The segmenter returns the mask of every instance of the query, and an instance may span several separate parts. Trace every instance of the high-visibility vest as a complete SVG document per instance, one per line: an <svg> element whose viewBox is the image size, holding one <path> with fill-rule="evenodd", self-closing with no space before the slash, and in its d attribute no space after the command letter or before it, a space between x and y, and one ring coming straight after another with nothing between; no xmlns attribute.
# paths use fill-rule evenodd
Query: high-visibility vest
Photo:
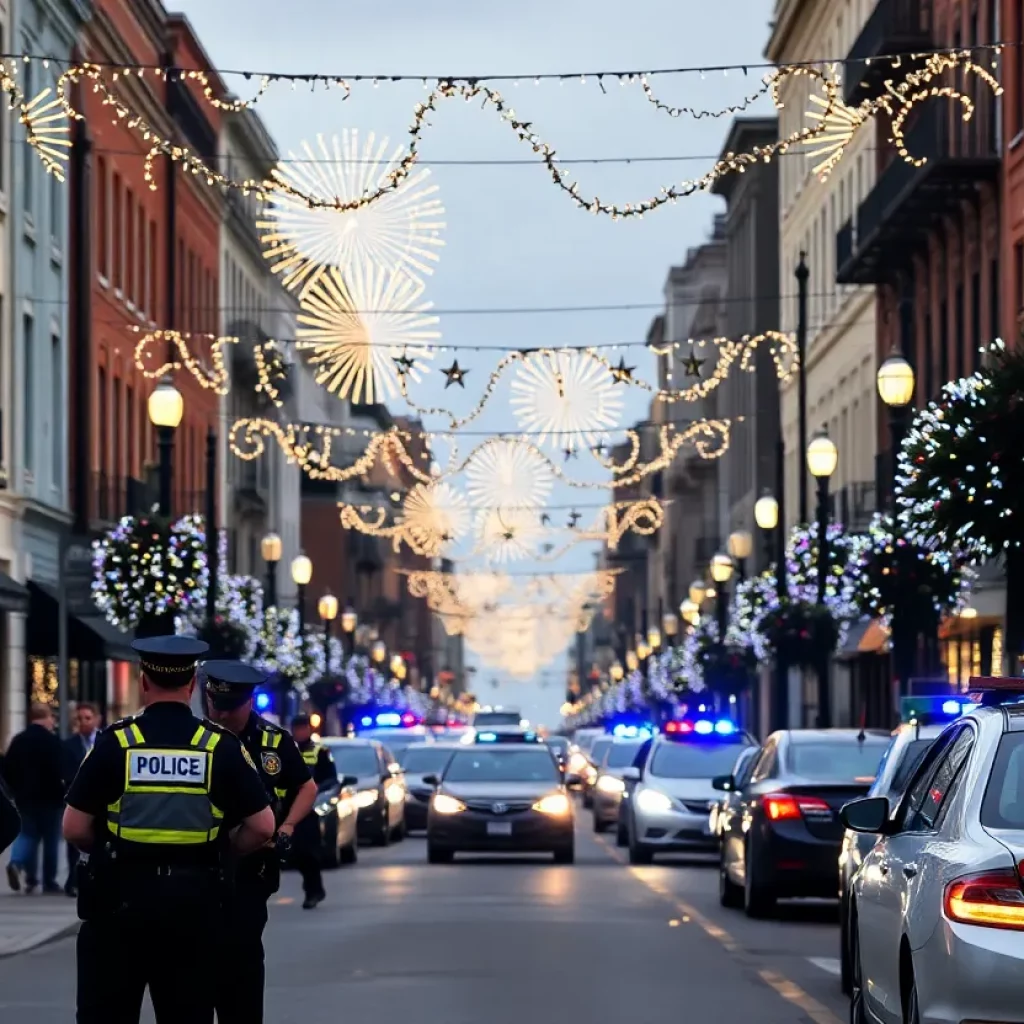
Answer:
<svg viewBox="0 0 1024 1024"><path fill-rule="evenodd" d="M107 822L111 834L121 839L140 844L180 846L210 844L217 840L224 813L214 805L210 795L214 761L213 752L221 736L201 724L187 745L159 746L146 740L137 724L131 722L113 732L125 752L125 788L119 799L107 807Z"/></svg>
<svg viewBox="0 0 1024 1024"><path fill-rule="evenodd" d="M275 750L280 746L281 740L283 734L279 732L274 732L264 729L261 734L261 747L268 750ZM286 799L288 792L287 788L281 788L274 786L273 791L275 796L280 803ZM277 764L277 771L272 773L268 772L266 773L275 775L279 773L281 769L280 757L278 755ZM264 771L266 771L267 758L263 758Z"/></svg>
<svg viewBox="0 0 1024 1024"><path fill-rule="evenodd" d="M305 764L311 768L316 765L320 755L321 747L315 744L310 749L301 752Z"/></svg>

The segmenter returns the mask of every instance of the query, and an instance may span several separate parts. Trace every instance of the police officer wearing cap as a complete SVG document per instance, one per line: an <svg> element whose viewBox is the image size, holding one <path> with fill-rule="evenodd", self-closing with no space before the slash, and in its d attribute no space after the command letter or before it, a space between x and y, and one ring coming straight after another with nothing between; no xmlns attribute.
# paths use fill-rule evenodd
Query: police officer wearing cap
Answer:
<svg viewBox="0 0 1024 1024"><path fill-rule="evenodd" d="M77 1024L136 1024L147 985L159 1024L213 1024L216 941L223 928L226 852L245 855L261 848L273 837L273 817L266 791L238 739L212 722L193 716L190 706L198 660L209 647L196 639L170 636L135 640L132 647L140 654L142 713L116 722L100 735L69 789L63 836L89 858L79 869L79 916L84 920L77 939Z"/></svg>
<svg viewBox="0 0 1024 1024"><path fill-rule="evenodd" d="M240 859L235 871L235 901L228 920L228 932L221 953L227 961L220 976L216 1001L218 1024L261 1024L263 1017L265 962L262 935L268 919L267 901L280 885L280 857L287 854L297 825L311 812L316 796L316 785L290 733L259 716L252 707L255 688L266 681L265 674L237 660L212 660L204 663L205 693L210 718L237 736L254 762L272 803L277 824L274 845Z"/></svg>
<svg viewBox="0 0 1024 1024"><path fill-rule="evenodd" d="M297 825L289 861L302 874L304 897L303 909L314 909L326 896L323 885L320 858L322 842L317 815L311 813ZM311 721L308 715L302 714L293 718L291 724L293 737L307 767L311 772L318 791L338 786L338 778L335 763L328 748L314 740Z"/></svg>

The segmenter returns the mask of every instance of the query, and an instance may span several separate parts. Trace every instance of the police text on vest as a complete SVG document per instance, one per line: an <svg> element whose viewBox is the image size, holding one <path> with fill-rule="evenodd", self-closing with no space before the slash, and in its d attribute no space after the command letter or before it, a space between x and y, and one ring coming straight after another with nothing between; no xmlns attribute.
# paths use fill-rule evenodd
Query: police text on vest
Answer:
<svg viewBox="0 0 1024 1024"><path fill-rule="evenodd" d="M129 781L134 782L156 782L173 785L204 785L207 779L208 755L204 753L168 750L143 750L129 752Z"/></svg>

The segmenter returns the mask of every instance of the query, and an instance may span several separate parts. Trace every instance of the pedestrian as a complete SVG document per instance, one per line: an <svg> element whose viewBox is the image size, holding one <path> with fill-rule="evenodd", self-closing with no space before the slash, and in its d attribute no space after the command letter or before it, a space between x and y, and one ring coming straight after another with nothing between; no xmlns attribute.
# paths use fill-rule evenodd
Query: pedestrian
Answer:
<svg viewBox="0 0 1024 1024"><path fill-rule="evenodd" d="M0 853L7 849L16 839L21 829L21 820L12 796L0 777Z"/></svg>
<svg viewBox="0 0 1024 1024"><path fill-rule="evenodd" d="M82 762L92 749L99 729L99 715L96 706L86 701L76 705L75 716L75 734L63 741L64 759L64 780L66 789L70 787ZM79 851L73 844L67 843L68 873L64 891L71 897L77 897L77 867L79 859Z"/></svg>
<svg viewBox="0 0 1024 1024"><path fill-rule="evenodd" d="M20 814L22 823L21 831L12 848L7 870L8 882L12 890L33 893L39 884L38 867L39 849L42 845L42 888L45 893L58 893L62 891L57 879L61 813L64 805L63 752L61 741L54 731L54 719L51 706L35 702L30 708L28 726L11 740L4 762L5 779Z"/></svg>
<svg viewBox="0 0 1024 1024"><path fill-rule="evenodd" d="M241 859L236 866L234 899L220 953L221 960L216 1001L218 1024L262 1024L265 980L265 957L262 936L268 919L267 902L280 886L280 857L286 854L296 827L311 811L317 790L293 738L285 730L258 715L252 706L256 687L266 682L265 674L236 660L213 660L204 663L205 694L211 719L237 736L255 764L274 808L277 825L274 847L261 850Z"/></svg>
<svg viewBox="0 0 1024 1024"><path fill-rule="evenodd" d="M213 1024L215 975L223 970L218 945L223 932L228 854L243 855L263 847L273 838L273 817L266 794L253 765L234 736L191 713L189 702L194 688L197 659L209 649L204 642L184 637L156 637L132 642L140 657L143 712L115 723L99 735L92 753L84 759L67 797L63 835L89 858L79 873L79 916L83 921L77 940L77 1024L138 1024L147 985L158 1024Z"/></svg>
<svg viewBox="0 0 1024 1024"><path fill-rule="evenodd" d="M312 909L326 898L322 877L320 858L322 847L319 819L316 814L310 814L297 824L288 861L302 874L304 898L303 909ZM311 722L307 715L298 715L292 721L292 734L307 767L311 772L318 791L338 785L337 771L329 749L314 740Z"/></svg>

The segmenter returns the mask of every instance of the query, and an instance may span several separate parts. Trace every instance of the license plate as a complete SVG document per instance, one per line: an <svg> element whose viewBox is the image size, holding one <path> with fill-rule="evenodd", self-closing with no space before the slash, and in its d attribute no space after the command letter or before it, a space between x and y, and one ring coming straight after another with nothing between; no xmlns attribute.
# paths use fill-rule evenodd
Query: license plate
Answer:
<svg viewBox="0 0 1024 1024"><path fill-rule="evenodd" d="M487 825L487 834L493 836L511 836L512 832L512 822L489 822Z"/></svg>

